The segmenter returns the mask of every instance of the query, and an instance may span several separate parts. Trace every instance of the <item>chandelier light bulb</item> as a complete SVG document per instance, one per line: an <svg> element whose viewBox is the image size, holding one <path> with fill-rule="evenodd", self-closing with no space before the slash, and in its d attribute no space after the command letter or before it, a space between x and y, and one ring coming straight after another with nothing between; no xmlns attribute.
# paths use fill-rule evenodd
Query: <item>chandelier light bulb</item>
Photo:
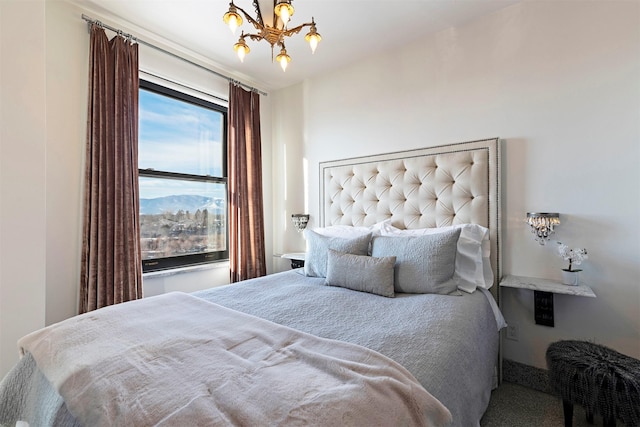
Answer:
<svg viewBox="0 0 640 427"><path fill-rule="evenodd" d="M294 12L294 7L290 4L290 0L279 0L274 9L274 13L281 18L282 22L286 26Z"/></svg>
<svg viewBox="0 0 640 427"><path fill-rule="evenodd" d="M235 35L236 30L238 27L238 21L236 16L232 15L229 19L228 21L228 25L234 35Z"/></svg>
<svg viewBox="0 0 640 427"><path fill-rule="evenodd" d="M283 72L285 72L288 64L291 60L290 56L287 53L285 48L282 48L280 54L276 57L276 61L280 63L281 67L283 70Z"/></svg>
<svg viewBox="0 0 640 427"><path fill-rule="evenodd" d="M317 32L314 19L312 17L311 27L309 33L305 34L305 39L310 45L313 54L322 38L318 32L317 34Z"/></svg>
<svg viewBox="0 0 640 427"><path fill-rule="evenodd" d="M245 57L250 51L249 47L246 44L243 37L240 37L239 41L234 45L234 49L236 52L241 62L243 62Z"/></svg>
<svg viewBox="0 0 640 427"><path fill-rule="evenodd" d="M229 6L229 10L225 13L223 17L223 21L228 25L233 34L235 34L236 29L241 25L243 21L241 16L239 15L235 6L232 1Z"/></svg>
<svg viewBox="0 0 640 427"><path fill-rule="evenodd" d="M312 54L316 52L315 51L318 45L318 38L315 36L311 36L313 37L310 37L309 41L312 52Z"/></svg>
<svg viewBox="0 0 640 427"><path fill-rule="evenodd" d="M285 7L281 9L280 17L285 25L289 22L290 18L289 14L286 7Z"/></svg>
<svg viewBox="0 0 640 427"><path fill-rule="evenodd" d="M246 52L244 48L240 47L237 51L237 54L241 62L243 62L246 55Z"/></svg>

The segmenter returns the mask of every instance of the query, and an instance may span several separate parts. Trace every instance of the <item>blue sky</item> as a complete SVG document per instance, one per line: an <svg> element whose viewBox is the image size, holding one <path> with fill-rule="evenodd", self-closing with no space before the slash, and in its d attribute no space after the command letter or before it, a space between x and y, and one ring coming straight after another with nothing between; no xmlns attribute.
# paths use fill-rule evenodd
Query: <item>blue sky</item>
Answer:
<svg viewBox="0 0 640 427"><path fill-rule="evenodd" d="M140 90L139 105L139 169L153 168L157 170L193 174L208 174L214 176L220 176L222 172L222 115L218 112L145 90ZM184 181L157 179L140 179L140 198L151 198L183 194L195 194L208 196L212 188L205 189L203 184Z"/></svg>

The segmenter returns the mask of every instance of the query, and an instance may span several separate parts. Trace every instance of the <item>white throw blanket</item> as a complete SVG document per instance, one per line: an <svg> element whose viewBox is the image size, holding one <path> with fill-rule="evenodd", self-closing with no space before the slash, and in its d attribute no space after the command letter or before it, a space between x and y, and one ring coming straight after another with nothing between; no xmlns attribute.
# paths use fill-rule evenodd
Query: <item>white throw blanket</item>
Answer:
<svg viewBox="0 0 640 427"><path fill-rule="evenodd" d="M408 371L396 362L376 352L354 344L321 338L223 307L183 293L172 293L108 307L75 317L33 333L19 340L21 351L31 353L40 369L62 396L71 414L83 424L92 426L115 425L231 425L246 426L265 425L442 426L451 423L450 412L420 385Z"/></svg>

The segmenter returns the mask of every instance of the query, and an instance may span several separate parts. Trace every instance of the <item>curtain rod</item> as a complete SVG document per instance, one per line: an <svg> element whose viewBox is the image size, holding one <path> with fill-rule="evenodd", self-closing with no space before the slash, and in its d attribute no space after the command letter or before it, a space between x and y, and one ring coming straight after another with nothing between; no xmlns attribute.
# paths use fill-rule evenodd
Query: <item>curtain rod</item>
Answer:
<svg viewBox="0 0 640 427"><path fill-rule="evenodd" d="M116 33L121 36L159 51L163 53L202 69L209 72L230 82L232 82L264 96L268 96L268 94L256 88L241 82L204 66L178 55L164 49L125 32L119 29L112 27L97 20L91 18L84 14L82 14L82 19L88 22L90 32L90 28L91 24L95 24L103 28L105 28Z"/></svg>

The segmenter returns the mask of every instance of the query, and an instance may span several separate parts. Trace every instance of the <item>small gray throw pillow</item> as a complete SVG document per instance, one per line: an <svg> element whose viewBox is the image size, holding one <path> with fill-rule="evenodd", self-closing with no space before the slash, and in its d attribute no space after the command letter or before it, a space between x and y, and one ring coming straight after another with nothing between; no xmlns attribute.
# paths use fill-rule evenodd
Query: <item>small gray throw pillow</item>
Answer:
<svg viewBox="0 0 640 427"><path fill-rule="evenodd" d="M425 293L448 294L456 290L457 286L453 278L458 239L460 234L460 229L456 229L449 232L428 235L403 237L379 236L373 238L372 245L372 257L396 256L395 277L395 291L406 293Z"/></svg>
<svg viewBox="0 0 640 427"><path fill-rule="evenodd" d="M309 229L305 229L304 234L307 244L307 251L305 257L304 271L306 276L317 277L326 277L328 253L329 248L340 252L358 255L367 255L371 236L371 232L351 239L347 239L336 237L330 237L321 235Z"/></svg>
<svg viewBox="0 0 640 427"><path fill-rule="evenodd" d="M360 255L346 254L329 249L328 254L327 272L325 284L349 289L357 291L366 292L387 297L394 297L394 267L396 260L396 256L377 258Z"/></svg>

